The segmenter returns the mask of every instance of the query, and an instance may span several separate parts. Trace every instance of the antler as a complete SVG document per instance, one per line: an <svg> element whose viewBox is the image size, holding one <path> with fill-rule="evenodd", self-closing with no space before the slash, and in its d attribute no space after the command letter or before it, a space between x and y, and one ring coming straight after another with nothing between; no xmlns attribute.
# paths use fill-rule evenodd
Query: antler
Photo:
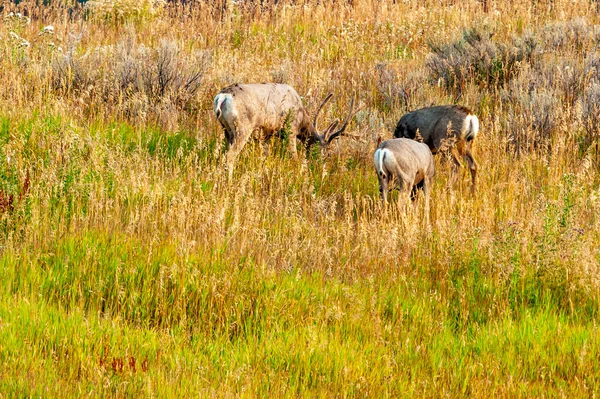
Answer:
<svg viewBox="0 0 600 399"><path fill-rule="evenodd" d="M354 99L352 99L350 105L349 112L345 121L341 128L327 137L327 134L336 127L338 122L336 121L330 125L330 127L326 130L322 136L324 139L324 143L328 144L336 138L340 136L345 130L352 116L353 107Z"/></svg>
<svg viewBox="0 0 600 399"><path fill-rule="evenodd" d="M321 110L324 106L331 98L333 95L333 93L329 93L319 107L314 117L313 125L315 129L316 132L318 132L317 125L317 119L319 114Z"/></svg>
<svg viewBox="0 0 600 399"><path fill-rule="evenodd" d="M335 129L339 123L339 119L338 121L337 119L334 121L326 128L321 136L321 138L323 138L327 137L327 135ZM325 143L324 141L323 143Z"/></svg>

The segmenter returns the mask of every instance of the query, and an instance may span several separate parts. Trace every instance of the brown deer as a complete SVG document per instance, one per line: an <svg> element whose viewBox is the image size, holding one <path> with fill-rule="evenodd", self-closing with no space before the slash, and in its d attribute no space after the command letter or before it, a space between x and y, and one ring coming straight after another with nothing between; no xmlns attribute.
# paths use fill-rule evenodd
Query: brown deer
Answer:
<svg viewBox="0 0 600 399"><path fill-rule="evenodd" d="M456 105L444 105L419 109L403 115L398 123L394 132L394 137L416 139L418 131L424 142L434 155L439 151L443 141L447 139L452 140L451 149L452 158L457 168L461 166L459 155L465 159L471 174L473 191L475 189L477 169L477 164L472 154L472 143L479 131L479 119L468 108Z"/></svg>
<svg viewBox="0 0 600 399"><path fill-rule="evenodd" d="M312 120L299 95L291 86L285 84L265 83L263 84L237 84L223 88L214 99L214 111L217 118L224 129L227 142L227 162L230 179L232 176L235 159L255 131L263 133L258 138L265 140L278 133L289 123L290 129L288 137L290 151L293 157L297 157L296 150L296 137L304 142L308 148L317 142L324 148L335 139L344 133L352 114L353 99L350 104L350 110L346 119L340 129L334 132L339 122L335 120L320 134L317 128L317 117L323 107L332 96L330 93L321 104Z"/></svg>
<svg viewBox="0 0 600 399"><path fill-rule="evenodd" d="M428 200L430 187L435 171L433 156L429 148L426 144L406 138L397 138L382 142L374 153L374 163L378 178L381 197L386 203L389 189L389 183L395 177L396 183L401 192L407 193L412 191L412 197L414 200L417 188L422 188L425 195L426 204L428 205Z"/></svg>

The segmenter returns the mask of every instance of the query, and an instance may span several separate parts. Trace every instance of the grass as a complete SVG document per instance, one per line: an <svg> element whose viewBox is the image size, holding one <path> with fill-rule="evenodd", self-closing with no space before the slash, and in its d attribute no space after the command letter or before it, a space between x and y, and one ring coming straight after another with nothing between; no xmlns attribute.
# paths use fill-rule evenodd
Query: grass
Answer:
<svg viewBox="0 0 600 399"><path fill-rule="evenodd" d="M596 43L598 18L588 1L519 2L492 4L486 14L477 0L458 4L356 0L352 6L344 2L266 5L152 4L119 14L117 2L91 10L60 2L27 8L31 21L12 15L0 27L0 77L5 84L0 93L0 191L18 199L0 213L0 397L148 397L463 397L588 397L598 394L598 353L600 201L594 95L598 81ZM456 99L479 114L482 130L474 145L479 168L477 194L471 195L467 171L451 186L449 165L437 156L429 226L425 223L423 200L405 209L394 194L390 206L381 204L371 158L378 136L387 138L404 111L435 103L451 103ZM324 156L316 150L293 159L282 142L250 143L242 152L230 182L224 165L223 131L212 114L212 100L220 88L232 83L272 80L292 84L313 111L329 91L335 94L319 125L343 116L353 95L360 110L348 128L364 139L341 138ZM5 4L5 15L27 5ZM490 61L471 55L474 50L490 56ZM39 34L46 25L54 25L54 33ZM32 183L21 198L26 175Z"/></svg>
<svg viewBox="0 0 600 399"><path fill-rule="evenodd" d="M529 393L582 393L596 381L597 330L584 311L567 316L542 287L535 287L535 278L513 277L503 286L481 275L477 261L452 272L446 288L411 261L412 278L364 279L351 284L317 273L283 272L265 269L248 259L234 265L223 257L223 250L182 259L173 244L163 243L154 250L126 236L119 237L109 233L88 234L80 240L64 239L52 246L18 254L6 253L1 261L7 282L2 309L3 361L15 366L13 378L4 380L2 388L36 396L92 393L129 395L140 391L161 397L186 390L191 393L262 396L268 394L327 396L341 392L359 396L375 394L385 396L455 394L471 394L490 389L509 395ZM47 378L72 381L67 387L47 385ZM20 351L20 345L34 343L34 350ZM583 380L574 385L569 376L576 374Z"/></svg>

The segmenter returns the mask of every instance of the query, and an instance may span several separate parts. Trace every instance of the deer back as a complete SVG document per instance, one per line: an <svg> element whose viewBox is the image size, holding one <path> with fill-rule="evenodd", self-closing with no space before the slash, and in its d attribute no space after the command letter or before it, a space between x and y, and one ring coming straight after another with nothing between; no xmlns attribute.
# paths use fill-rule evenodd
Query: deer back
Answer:
<svg viewBox="0 0 600 399"><path fill-rule="evenodd" d="M431 151L435 152L440 148L442 140L450 136L457 136L460 138L465 128L465 120L471 113L467 108L455 105L445 105L419 109L406 114L399 120L393 136L415 139L417 130L422 138L424 143L428 145Z"/></svg>
<svg viewBox="0 0 600 399"><path fill-rule="evenodd" d="M297 93L291 86L283 84L266 83L264 84L237 84L224 88L221 93L231 95L235 104L237 117L241 124L249 125L252 129L261 128L267 131L280 131L284 126L287 118L299 128L305 128L305 125L310 124L310 119L303 105L300 97Z"/></svg>
<svg viewBox="0 0 600 399"><path fill-rule="evenodd" d="M396 168L408 175L416 176L416 184L425 177L431 178L434 174L434 163L432 153L427 145L407 138L398 138L385 141L378 148L382 150L387 150L393 155ZM398 170L390 170L393 174L397 175Z"/></svg>

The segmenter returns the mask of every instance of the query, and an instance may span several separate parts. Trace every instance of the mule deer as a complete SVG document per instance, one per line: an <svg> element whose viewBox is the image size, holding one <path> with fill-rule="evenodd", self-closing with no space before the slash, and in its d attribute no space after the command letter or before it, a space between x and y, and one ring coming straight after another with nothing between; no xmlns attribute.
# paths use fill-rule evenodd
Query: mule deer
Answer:
<svg viewBox="0 0 600 399"><path fill-rule="evenodd" d="M406 193L412 190L413 198L417 188L422 188L428 205L428 200L430 185L435 172L433 156L429 148L426 144L405 138L397 138L385 141L379 145L374 155L374 163L378 178L381 197L386 203L388 193L390 180L395 177L400 190Z"/></svg>
<svg viewBox="0 0 600 399"><path fill-rule="evenodd" d="M339 123L337 119L319 134L317 127L317 117L323 107L332 96L328 95L321 104L312 120L299 95L291 86L283 84L265 83L263 84L237 84L223 88L214 99L214 111L217 118L224 129L227 142L227 162L229 170L229 177L231 178L236 158L254 131L262 131L261 139L267 139L282 130L288 121L290 127L289 136L289 148L292 156L296 158L296 138L300 139L309 147L316 142L325 147L344 132L349 122L352 113L353 99L350 104L350 110L345 121L339 130L333 132Z"/></svg>
<svg viewBox="0 0 600 399"><path fill-rule="evenodd" d="M398 123L393 136L415 139L418 131L424 143L428 145L433 154L437 153L445 139L450 139L455 142L451 145L451 154L456 167L460 167L459 155L465 159L471 174L473 191L475 189L477 169L477 165L471 152L472 148L472 143L479 131L479 119L468 108L456 105L444 105L419 109L403 115Z"/></svg>

